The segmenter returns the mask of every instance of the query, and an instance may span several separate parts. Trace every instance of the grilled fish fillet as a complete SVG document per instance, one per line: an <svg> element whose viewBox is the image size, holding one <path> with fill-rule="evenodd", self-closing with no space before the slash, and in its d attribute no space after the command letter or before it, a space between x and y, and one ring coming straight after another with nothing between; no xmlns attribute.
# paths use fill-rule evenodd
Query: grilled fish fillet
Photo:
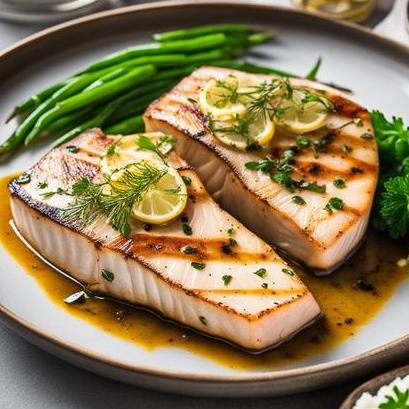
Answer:
<svg viewBox="0 0 409 409"><path fill-rule="evenodd" d="M180 174L190 177L192 182L188 189L189 198L184 217L192 228L193 234L187 237L183 232L180 218L164 226L153 226L149 232L140 222L133 222L131 238L125 238L110 226L104 218L99 218L88 227L84 227L77 221L63 219L61 210L70 203L70 196L57 194L47 199L42 195L48 191L54 191L59 188L69 189L75 181L85 177L94 180L99 178L99 158L116 137L103 135L100 130L90 130L69 143L77 147L78 153L72 153L63 146L52 150L29 170L30 182L22 185L15 178L10 184L13 219L20 232L43 256L88 286L96 292L148 307L173 320L252 351L259 351L281 343L321 316L320 309L312 295L296 275L289 275L290 269L270 247L217 205L208 194L194 171L173 152L169 158L169 163L178 169ZM114 273L114 280L110 282L101 276L102 268ZM228 230L232 227L235 231L234 238L238 244L230 247ZM180 250L185 246L197 247L197 254L185 254ZM192 261L205 263L205 269L199 271L191 266ZM263 267L267 272L264 278L254 273ZM225 275L231 276L231 280L226 286ZM41 189L45 182L48 188Z"/></svg>
<svg viewBox="0 0 409 409"><path fill-rule="evenodd" d="M295 87L304 87L325 91L325 95L333 104L335 112L329 114L324 129L307 135L312 141L326 136L329 142L317 153L311 148L300 151L294 160L295 178L326 185L326 193L320 194L304 190L291 193L284 187L272 181L267 174L246 169L244 163L264 159L267 154L276 158L286 150L295 146L295 135L275 134L272 144L267 151L243 152L223 144L209 132L206 118L192 100L198 101L200 92L209 79L222 79L231 73L239 79L249 74L233 70L211 67L202 67L184 79L172 90L150 105L145 114L146 131L162 131L178 138L178 152L195 168L209 192L223 207L261 237L311 268L318 274L329 273L339 266L357 247L366 231L377 182L379 164L375 139L367 136L374 135L368 111L348 99L338 91L314 82L301 79L291 79L290 84ZM323 210L331 197L342 198L344 205L343 211L330 212ZM337 189L332 182L337 178L345 179L346 185L345 189ZM295 194L300 196L307 202L303 207L291 200ZM266 80L271 80L271 76L255 75Z"/></svg>

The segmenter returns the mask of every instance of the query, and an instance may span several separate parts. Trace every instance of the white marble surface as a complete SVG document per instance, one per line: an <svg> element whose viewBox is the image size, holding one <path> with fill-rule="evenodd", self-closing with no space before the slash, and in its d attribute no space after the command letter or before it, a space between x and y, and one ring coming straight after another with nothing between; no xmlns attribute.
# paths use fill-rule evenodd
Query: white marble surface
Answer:
<svg viewBox="0 0 409 409"><path fill-rule="evenodd" d="M117 409L134 408L142 409L175 407L179 409L214 408L223 408L227 405L239 409L267 408L280 409L335 409L358 382L300 395L266 399L232 400L200 399L169 395L140 389L102 378L72 366L34 347L1 325L0 327L0 409L74 409L113 408ZM0 51L24 37L43 28L39 26L18 24L0 21ZM391 4L391 0L382 0L368 25L372 26L382 18ZM276 0L274 3L287 4L289 0Z"/></svg>

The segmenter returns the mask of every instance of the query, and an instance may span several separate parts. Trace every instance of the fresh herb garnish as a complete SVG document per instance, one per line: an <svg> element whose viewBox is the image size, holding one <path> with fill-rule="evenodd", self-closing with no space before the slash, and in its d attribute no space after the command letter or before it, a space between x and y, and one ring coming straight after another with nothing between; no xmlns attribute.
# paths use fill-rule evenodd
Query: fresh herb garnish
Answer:
<svg viewBox="0 0 409 409"><path fill-rule="evenodd" d="M73 145L70 145L66 147L66 150L71 153L77 153L79 151L78 147Z"/></svg>
<svg viewBox="0 0 409 409"><path fill-rule="evenodd" d="M117 229L125 236L129 236L131 229L129 222L131 212L134 204L140 201L149 189L155 185L168 171L166 167L158 168L150 164L148 161L143 160L129 165L121 170L120 176L114 181L110 178L106 178L106 181L100 184L92 182L85 178L80 180L73 185L71 194L75 197L74 203L62 212L65 218L76 218L81 220L85 226L90 223L98 216L105 215L112 226Z"/></svg>
<svg viewBox="0 0 409 409"><path fill-rule="evenodd" d="M40 189L44 189L48 187L48 184L45 182L39 182L37 185L38 188Z"/></svg>
<svg viewBox="0 0 409 409"><path fill-rule="evenodd" d="M299 148L304 149L309 147L310 145L310 141L307 139L303 137L299 137L301 138L297 138L296 143Z"/></svg>
<svg viewBox="0 0 409 409"><path fill-rule="evenodd" d="M102 269L100 272L101 276L107 281L112 282L114 279L115 278L114 273L106 269Z"/></svg>
<svg viewBox="0 0 409 409"><path fill-rule="evenodd" d="M336 188L341 189L345 188L346 186L345 180L344 180L341 178L337 178L333 180L333 184Z"/></svg>
<svg viewBox="0 0 409 409"><path fill-rule="evenodd" d="M261 286L263 289L267 289L268 287L268 283L265 282L261 284Z"/></svg>
<svg viewBox="0 0 409 409"><path fill-rule="evenodd" d="M195 247L189 246L185 246L181 248L181 251L185 254L194 254L198 252L198 249Z"/></svg>
<svg viewBox="0 0 409 409"><path fill-rule="evenodd" d="M332 197L328 202L324 208L327 212L332 213L334 209L335 210L342 210L344 204L342 199L336 197Z"/></svg>
<svg viewBox="0 0 409 409"><path fill-rule="evenodd" d="M54 191L50 191L42 193L41 196L46 199L53 197L55 195L70 195L70 193L66 190L60 187ZM42 188L41 188L39 189L44 189Z"/></svg>
<svg viewBox="0 0 409 409"><path fill-rule="evenodd" d="M301 206L306 204L306 202L301 196L297 195L296 195L292 197L292 201L296 204Z"/></svg>
<svg viewBox="0 0 409 409"><path fill-rule="evenodd" d="M259 269L258 270L254 272L254 274L262 278L266 277L267 271L265 268L261 268Z"/></svg>
<svg viewBox="0 0 409 409"><path fill-rule="evenodd" d="M192 235L193 232L191 226L189 224L185 223L182 224L182 229L184 233L184 234L189 236Z"/></svg>
<svg viewBox="0 0 409 409"><path fill-rule="evenodd" d="M392 238L404 237L409 232L409 172L407 175L403 176L392 177L385 182L383 186L384 190L381 195L379 212L385 223L388 232Z"/></svg>
<svg viewBox="0 0 409 409"><path fill-rule="evenodd" d="M403 391L400 390L396 384L393 388L393 393L385 396L386 401L379 404L378 409L409 409L409 390Z"/></svg>
<svg viewBox="0 0 409 409"><path fill-rule="evenodd" d="M182 177L183 181L184 182L186 186L190 186L192 182L191 178L187 176L183 175Z"/></svg>
<svg viewBox="0 0 409 409"><path fill-rule="evenodd" d="M138 148L144 150L149 150L155 152L164 162L167 155L175 148L176 144L176 138L166 135L160 137L158 141L155 144L150 138L143 134L139 134L136 143Z"/></svg>
<svg viewBox="0 0 409 409"><path fill-rule="evenodd" d="M191 266L195 269L199 270L203 270L206 266L206 264L205 263L197 262L191 262Z"/></svg>
<svg viewBox="0 0 409 409"><path fill-rule="evenodd" d="M225 286L229 285L229 284L231 281L233 277L230 275L223 275L222 278L223 281Z"/></svg>
<svg viewBox="0 0 409 409"><path fill-rule="evenodd" d="M232 227L228 229L227 230L228 235L232 236L233 235L236 233L235 229Z"/></svg>
<svg viewBox="0 0 409 409"><path fill-rule="evenodd" d="M283 272L286 274L291 275L289 276L294 276L295 274L295 273L292 269L288 267L289 268L283 268L282 271Z"/></svg>

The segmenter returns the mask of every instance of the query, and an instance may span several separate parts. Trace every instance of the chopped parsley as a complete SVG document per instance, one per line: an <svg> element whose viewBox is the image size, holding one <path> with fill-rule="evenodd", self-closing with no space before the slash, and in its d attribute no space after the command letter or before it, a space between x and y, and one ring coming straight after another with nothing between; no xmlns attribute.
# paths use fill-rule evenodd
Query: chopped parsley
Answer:
<svg viewBox="0 0 409 409"><path fill-rule="evenodd" d="M267 271L265 268L261 268L259 269L258 270L254 272L254 274L262 278L266 277Z"/></svg>
<svg viewBox="0 0 409 409"><path fill-rule="evenodd" d="M385 396L386 401L378 405L378 409L409 409L409 390L403 391L400 390L396 384L393 388L393 392L389 395Z"/></svg>
<svg viewBox="0 0 409 409"><path fill-rule="evenodd" d="M310 146L310 141L307 139L303 137L301 137L296 140L296 142L297 146L302 149L304 149Z"/></svg>
<svg viewBox="0 0 409 409"><path fill-rule="evenodd" d="M102 269L100 272L102 277L107 281L110 282L112 282L114 279L115 278L114 273L106 269Z"/></svg>
<svg viewBox="0 0 409 409"><path fill-rule="evenodd" d="M336 188L341 189L345 188L346 186L345 180L341 179L343 178L338 178L333 180L333 184Z"/></svg>
<svg viewBox="0 0 409 409"><path fill-rule="evenodd" d="M194 269L201 270L205 269L206 265L205 263L197 262L191 262L191 265Z"/></svg>
<svg viewBox="0 0 409 409"><path fill-rule="evenodd" d="M66 150L71 153L77 153L79 151L78 147L73 145L70 145L66 147Z"/></svg>
<svg viewBox="0 0 409 409"><path fill-rule="evenodd" d="M225 286L229 285L229 284L231 281L233 277L230 275L223 275L222 278L223 281Z"/></svg>
<svg viewBox="0 0 409 409"><path fill-rule="evenodd" d="M182 178L182 179L186 186L190 186L192 182L191 178L187 176L183 175Z"/></svg>
<svg viewBox="0 0 409 409"><path fill-rule="evenodd" d="M39 182L37 185L38 188L40 189L44 189L48 187L48 184L45 182Z"/></svg>
<svg viewBox="0 0 409 409"><path fill-rule="evenodd" d="M288 267L289 268L284 268L283 267L282 272L291 276L294 276L295 274L295 273L292 269Z"/></svg>
<svg viewBox="0 0 409 409"><path fill-rule="evenodd" d="M233 235L236 233L235 229L232 227L228 229L227 230L228 235L232 236Z"/></svg>
<svg viewBox="0 0 409 409"><path fill-rule="evenodd" d="M336 197L332 197L328 202L324 208L327 212L332 213L334 209L335 210L342 210L344 204L342 199Z"/></svg>
<svg viewBox="0 0 409 409"><path fill-rule="evenodd" d="M192 229L190 225L186 223L183 223L182 225L182 229L185 235L189 235L188 236L193 234L193 233Z"/></svg>
<svg viewBox="0 0 409 409"><path fill-rule="evenodd" d="M185 246L181 248L181 251L185 254L194 254L198 252L198 249L195 247L189 246Z"/></svg>
<svg viewBox="0 0 409 409"><path fill-rule="evenodd" d="M296 204L301 206L306 204L306 202L301 196L297 195L296 195L292 197L292 201Z"/></svg>

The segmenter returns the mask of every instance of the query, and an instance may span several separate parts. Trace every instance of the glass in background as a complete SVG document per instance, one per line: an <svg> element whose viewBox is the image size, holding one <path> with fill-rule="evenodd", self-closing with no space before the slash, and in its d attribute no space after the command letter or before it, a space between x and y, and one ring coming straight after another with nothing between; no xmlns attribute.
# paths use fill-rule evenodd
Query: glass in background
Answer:
<svg viewBox="0 0 409 409"><path fill-rule="evenodd" d="M301 8L307 11L317 13L333 19L340 19L355 22L361 22L367 19L374 9L375 4L375 0L291 0L296 7Z"/></svg>

